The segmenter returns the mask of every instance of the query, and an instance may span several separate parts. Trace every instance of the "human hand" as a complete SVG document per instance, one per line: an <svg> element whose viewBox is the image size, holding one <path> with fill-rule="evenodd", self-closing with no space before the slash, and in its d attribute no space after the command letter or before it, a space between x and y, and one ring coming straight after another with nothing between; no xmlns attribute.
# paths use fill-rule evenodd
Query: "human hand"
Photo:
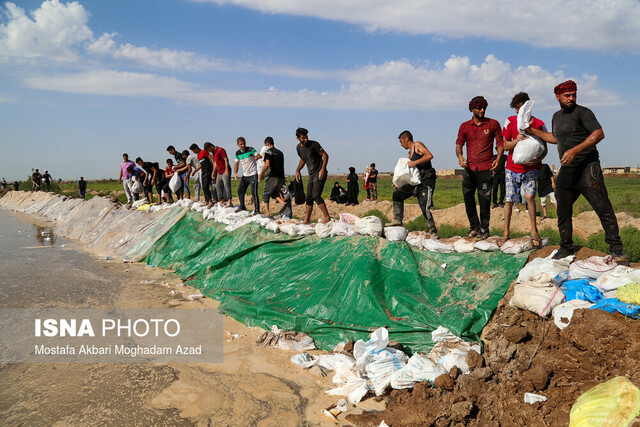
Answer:
<svg viewBox="0 0 640 427"><path fill-rule="evenodd" d="M526 166L534 166L541 162L541 160L536 157L530 161L523 164Z"/></svg>
<svg viewBox="0 0 640 427"><path fill-rule="evenodd" d="M462 168L466 168L468 167L468 163L466 159L464 157L460 156L459 159L459 164Z"/></svg>
<svg viewBox="0 0 640 427"><path fill-rule="evenodd" d="M561 165L563 166L567 166L571 164L574 160L577 154L574 149L568 149L563 155L561 161Z"/></svg>
<svg viewBox="0 0 640 427"><path fill-rule="evenodd" d="M300 171L296 171L295 177L296 181L301 182L301 176Z"/></svg>
<svg viewBox="0 0 640 427"><path fill-rule="evenodd" d="M407 165L410 168L415 167L416 163L415 161L409 161Z"/></svg>
<svg viewBox="0 0 640 427"><path fill-rule="evenodd" d="M499 163L499 158L498 160L497 158L493 160L491 169L489 170L493 171L498 167Z"/></svg>
<svg viewBox="0 0 640 427"><path fill-rule="evenodd" d="M325 178L327 174L327 170L325 169L321 169L321 170L318 175L319 179L321 180Z"/></svg>

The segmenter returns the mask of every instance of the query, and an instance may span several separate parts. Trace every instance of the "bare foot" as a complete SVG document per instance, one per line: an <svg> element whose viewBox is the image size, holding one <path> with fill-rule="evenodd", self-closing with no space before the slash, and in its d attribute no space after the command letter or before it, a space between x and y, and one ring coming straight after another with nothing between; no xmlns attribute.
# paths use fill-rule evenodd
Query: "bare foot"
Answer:
<svg viewBox="0 0 640 427"><path fill-rule="evenodd" d="M496 244L497 242L498 247L502 247L510 238L510 237L511 236L507 235L505 236L504 236L498 240L497 240Z"/></svg>
<svg viewBox="0 0 640 427"><path fill-rule="evenodd" d="M533 248L540 248L542 244L542 240L539 234L537 233L532 233L531 238L531 244Z"/></svg>

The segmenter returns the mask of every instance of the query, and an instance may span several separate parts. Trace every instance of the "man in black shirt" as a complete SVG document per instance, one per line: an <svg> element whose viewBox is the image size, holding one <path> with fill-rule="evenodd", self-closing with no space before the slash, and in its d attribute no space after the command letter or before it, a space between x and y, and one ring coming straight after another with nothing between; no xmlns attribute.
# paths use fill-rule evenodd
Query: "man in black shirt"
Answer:
<svg viewBox="0 0 640 427"><path fill-rule="evenodd" d="M506 179L505 165L507 160L507 154L503 154L501 157L495 170L492 171L492 195L493 201L492 208L504 207ZM498 190L500 190L500 195L498 198Z"/></svg>
<svg viewBox="0 0 640 427"><path fill-rule="evenodd" d="M40 174L38 169L35 169L35 171L32 175L31 179L33 184L32 189L32 191L40 191L40 189L42 178L41 174Z"/></svg>
<svg viewBox="0 0 640 427"><path fill-rule="evenodd" d="M330 222L329 214L325 203L321 196L327 176L328 155L317 141L309 140L307 130L299 127L296 131L296 136L299 142L296 148L300 160L297 168L295 177L298 182L302 181L300 172L306 163L309 176L306 198L306 208L304 221L305 225L310 223L314 200L322 212L323 218L320 222Z"/></svg>
<svg viewBox="0 0 640 427"><path fill-rule="evenodd" d="M266 173L270 168L269 176L266 180L263 192L263 200L265 204L265 214L270 217L270 211L269 204L271 198L276 199L280 196L280 191L285 183L284 160L284 154L274 146L274 141L272 137L269 136L265 138L264 145L268 147L264 157L264 167L259 173L259 180L263 180Z"/></svg>
<svg viewBox="0 0 640 427"><path fill-rule="evenodd" d="M157 202L158 204L162 203L161 193L165 183L165 179L164 170L162 170L157 162L144 162L140 157L136 157L136 162L144 172L143 185L145 196L151 204L153 201L153 185L155 184L158 197Z"/></svg>
<svg viewBox="0 0 640 427"><path fill-rule="evenodd" d="M553 172L551 170L548 164L543 164L540 170L538 181L538 191L543 211L543 215L542 219L546 219L548 217L547 210L547 197L553 203L557 211L557 204L554 191L555 187Z"/></svg>
<svg viewBox="0 0 640 427"><path fill-rule="evenodd" d="M370 166L370 170L368 180L369 185L371 194L371 200L373 201L377 201L378 199L377 188L377 180L378 172L376 168L375 167L375 163L371 163Z"/></svg>
<svg viewBox="0 0 640 427"><path fill-rule="evenodd" d="M553 258L558 259L574 254L572 234L572 221L573 205L578 198L582 194L592 207L600 219L605 233L605 241L609 244L611 253L618 263L628 263L628 259L624 252L617 220L607 192L599 160L599 155L596 145L605 137L602 128L591 110L576 103L577 95L577 84L570 79L553 88L561 109L554 114L552 121L552 133L528 128L527 133L537 136L547 142L557 144L561 163L561 168L556 179L556 192L558 220L558 226L560 234L560 249Z"/></svg>

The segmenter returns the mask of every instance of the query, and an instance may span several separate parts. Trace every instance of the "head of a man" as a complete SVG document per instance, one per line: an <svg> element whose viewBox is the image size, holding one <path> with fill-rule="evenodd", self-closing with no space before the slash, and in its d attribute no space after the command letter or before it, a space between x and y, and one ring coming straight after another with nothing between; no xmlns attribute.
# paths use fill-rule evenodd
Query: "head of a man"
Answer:
<svg viewBox="0 0 640 427"><path fill-rule="evenodd" d="M38 173L39 173L39 169L35 169L35 172Z"/></svg>
<svg viewBox="0 0 640 427"><path fill-rule="evenodd" d="M413 137L410 131L406 130L405 129L398 137L400 143L402 147L406 149L410 149L413 143Z"/></svg>
<svg viewBox="0 0 640 427"><path fill-rule="evenodd" d="M238 137L237 140L237 144L241 151L245 151L246 149L246 141L244 137Z"/></svg>
<svg viewBox="0 0 640 427"><path fill-rule="evenodd" d="M166 163L169 168L172 168L174 163L173 164L173 160L169 158L169 159L166 160Z"/></svg>
<svg viewBox="0 0 640 427"><path fill-rule="evenodd" d="M144 161L139 157L137 157L135 161L135 163L142 167L143 165L144 167Z"/></svg>
<svg viewBox="0 0 640 427"><path fill-rule="evenodd" d="M486 100L483 96L476 96L470 100L469 105L469 109L473 114L475 119L480 119L484 118L486 110L488 106L488 102Z"/></svg>
<svg viewBox="0 0 640 427"><path fill-rule="evenodd" d="M371 163L370 166L371 170L375 170L375 163Z"/></svg>
<svg viewBox="0 0 640 427"><path fill-rule="evenodd" d="M334 188L335 186L336 188L340 186L339 182L337 180L334 184Z"/></svg>
<svg viewBox="0 0 640 427"><path fill-rule="evenodd" d="M169 145L166 150L172 155L175 155L176 151L175 147L173 145Z"/></svg>
<svg viewBox="0 0 640 427"><path fill-rule="evenodd" d="M212 153L214 152L215 148L215 146L210 142L205 142L204 145L204 149L209 152Z"/></svg>
<svg viewBox="0 0 640 427"><path fill-rule="evenodd" d="M296 130L296 137L298 140L302 145L306 145L308 141L308 130L304 128L300 127Z"/></svg>
<svg viewBox="0 0 640 427"><path fill-rule="evenodd" d="M124 162L128 162L129 161L129 157L127 153L123 153L122 157L123 157Z"/></svg>
<svg viewBox="0 0 640 427"><path fill-rule="evenodd" d="M189 154L188 150L183 150L181 153L183 159L187 159L189 155Z"/></svg>
<svg viewBox="0 0 640 427"><path fill-rule="evenodd" d="M572 80L568 80L564 82L559 84L554 88L554 92L562 110L569 112L575 108L577 99L577 84Z"/></svg>
<svg viewBox="0 0 640 427"><path fill-rule="evenodd" d="M265 138L264 143L265 146L272 148L274 147L274 139L271 137L269 136Z"/></svg>
<svg viewBox="0 0 640 427"><path fill-rule="evenodd" d="M530 100L529 95L525 92L520 92L513 96L511 103L510 102L510 107L516 110L516 114L518 113L520 108L524 105L524 103Z"/></svg>
<svg viewBox="0 0 640 427"><path fill-rule="evenodd" d="M192 143L194 144L191 144L190 149L192 151L196 154L199 154L201 150L197 144L196 143Z"/></svg>

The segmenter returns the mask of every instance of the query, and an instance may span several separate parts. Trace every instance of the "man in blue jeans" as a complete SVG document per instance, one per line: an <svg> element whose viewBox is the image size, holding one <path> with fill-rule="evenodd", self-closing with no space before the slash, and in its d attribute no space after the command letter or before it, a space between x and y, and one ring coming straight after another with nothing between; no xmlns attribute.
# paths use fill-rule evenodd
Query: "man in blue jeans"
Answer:
<svg viewBox="0 0 640 427"><path fill-rule="evenodd" d="M243 175L240 179L238 188L239 210L247 210L245 205L244 198L247 188L250 184L254 203L254 209L252 213L256 214L260 212L259 208L260 202L258 191L258 183L257 164L256 160L262 158L253 147L247 147L245 138L239 137L236 142L240 150L236 150L234 171L235 179L238 179L238 172L240 163L242 163L243 169Z"/></svg>

